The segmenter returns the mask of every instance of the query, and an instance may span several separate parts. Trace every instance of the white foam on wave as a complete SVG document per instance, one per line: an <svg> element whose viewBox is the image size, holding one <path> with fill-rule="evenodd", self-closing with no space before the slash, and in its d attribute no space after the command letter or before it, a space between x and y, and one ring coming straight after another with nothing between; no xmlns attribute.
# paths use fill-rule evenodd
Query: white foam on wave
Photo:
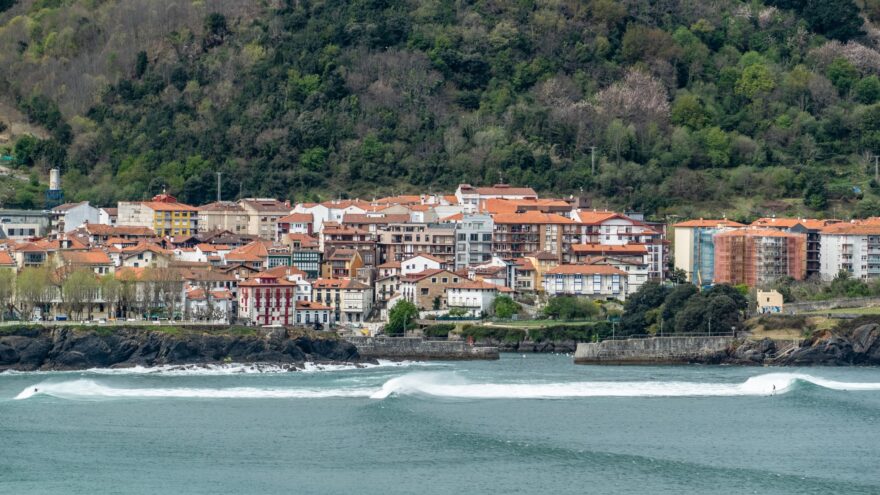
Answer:
<svg viewBox="0 0 880 495"><path fill-rule="evenodd" d="M25 389L15 397L15 400L22 400L41 395L67 399L140 398L199 398L214 399L218 398L239 399L283 399L349 397L369 397L374 390L362 388L339 388L317 389L295 388L258 388L250 387L228 388L124 388L107 386L92 380L80 379L55 383L40 383Z"/></svg>
<svg viewBox="0 0 880 495"><path fill-rule="evenodd" d="M446 398L473 399L554 399L588 397L699 397L766 396L790 392L796 383L803 382L838 391L880 391L880 383L840 382L804 374L776 373L754 376L741 383L707 383L676 381L657 382L647 381L614 382L609 381L553 383L472 383L453 373L410 373L386 381L380 389L365 386L322 388L265 388L247 387L225 388L126 388L109 386L90 379L81 379L58 382L43 382L26 388L14 398L20 400L42 395L65 399L93 400L107 398L143 398L270 399L325 398L336 397L384 399L392 395L417 395Z"/></svg>
<svg viewBox="0 0 880 495"><path fill-rule="evenodd" d="M151 367L138 366L121 368L94 368L78 371L38 371L26 372L11 370L5 371L4 374L14 375L79 374L108 375L149 375L180 376L220 376L244 374L265 374L294 372L305 373L313 373L347 371L362 369L387 368L392 368L416 366L427 366L431 364L417 361L394 361L378 360L378 363L346 363L340 364L307 362L301 365L278 365L254 363L167 365Z"/></svg>
<svg viewBox="0 0 880 495"><path fill-rule="evenodd" d="M548 399L590 397L682 397L761 396L788 393L798 381L807 382L829 389L845 391L880 391L880 383L857 383L833 381L804 374L780 373L765 374L749 378L744 383L706 383L675 381L659 382L644 381L634 382L615 382L609 381L554 383L470 383L430 373L414 373L388 380L380 390L370 396L374 399L383 399L393 395L423 395L437 397L469 399Z"/></svg>

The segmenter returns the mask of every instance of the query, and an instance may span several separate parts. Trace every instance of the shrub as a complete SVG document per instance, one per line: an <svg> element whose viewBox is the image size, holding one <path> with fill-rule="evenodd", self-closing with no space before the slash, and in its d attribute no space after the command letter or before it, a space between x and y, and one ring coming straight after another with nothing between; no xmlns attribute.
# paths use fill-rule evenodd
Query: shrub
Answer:
<svg viewBox="0 0 880 495"><path fill-rule="evenodd" d="M444 324L440 323L442 324L437 324L428 326L423 329L423 332L426 337L437 338L444 338L448 337L448 334L455 329L455 324Z"/></svg>

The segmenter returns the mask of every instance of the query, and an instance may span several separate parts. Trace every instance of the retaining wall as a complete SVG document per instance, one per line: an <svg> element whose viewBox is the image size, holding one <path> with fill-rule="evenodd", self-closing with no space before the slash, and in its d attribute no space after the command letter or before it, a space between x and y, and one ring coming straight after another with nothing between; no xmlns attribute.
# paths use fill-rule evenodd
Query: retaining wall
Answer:
<svg viewBox="0 0 880 495"><path fill-rule="evenodd" d="M413 337L352 337L347 340L356 346L361 357L377 359L408 360L473 360L480 359L493 360L499 358L499 352L496 347L472 346L463 341L436 341Z"/></svg>
<svg viewBox="0 0 880 495"><path fill-rule="evenodd" d="M578 343L574 358L575 364L647 364L670 363L686 363L696 361L705 361L706 357L725 351L735 340L730 336L711 337L707 336L696 337L679 336L675 337L661 337L618 340L608 340L597 343Z"/></svg>

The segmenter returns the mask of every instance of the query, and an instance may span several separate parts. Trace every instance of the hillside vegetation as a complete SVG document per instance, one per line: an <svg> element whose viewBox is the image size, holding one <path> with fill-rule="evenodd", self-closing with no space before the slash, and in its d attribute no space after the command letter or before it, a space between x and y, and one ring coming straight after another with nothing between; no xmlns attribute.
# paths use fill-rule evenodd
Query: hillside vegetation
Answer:
<svg viewBox="0 0 880 495"><path fill-rule="evenodd" d="M122 199L140 199L165 189L190 203L212 201L216 171L224 172L224 193L310 199L452 189L458 182L524 184L549 193L591 195L597 205L642 210L655 215L726 215L743 219L775 213L835 216L880 214L880 186L873 180L875 151L880 153L880 33L871 22L880 18L879 0L776 0L761 2L678 0L481 0L181 1L117 0L0 1L0 61L7 69L0 76L0 94L48 132L49 139L18 137L14 149L16 166L42 172L61 165L68 196L103 204ZM590 147L597 147L594 173Z"/></svg>

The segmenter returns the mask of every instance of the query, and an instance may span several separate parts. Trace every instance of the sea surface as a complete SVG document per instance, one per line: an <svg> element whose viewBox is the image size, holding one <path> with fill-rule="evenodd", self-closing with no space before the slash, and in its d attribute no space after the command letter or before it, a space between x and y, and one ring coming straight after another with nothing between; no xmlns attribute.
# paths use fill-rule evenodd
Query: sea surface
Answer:
<svg viewBox="0 0 880 495"><path fill-rule="evenodd" d="M209 368L175 367L144 369L0 374L0 494L300 494L641 493L880 494L880 368L755 368L724 366L604 367L573 365L571 356L509 354L494 362L383 363L367 367L315 366L296 372L236 365Z"/></svg>

